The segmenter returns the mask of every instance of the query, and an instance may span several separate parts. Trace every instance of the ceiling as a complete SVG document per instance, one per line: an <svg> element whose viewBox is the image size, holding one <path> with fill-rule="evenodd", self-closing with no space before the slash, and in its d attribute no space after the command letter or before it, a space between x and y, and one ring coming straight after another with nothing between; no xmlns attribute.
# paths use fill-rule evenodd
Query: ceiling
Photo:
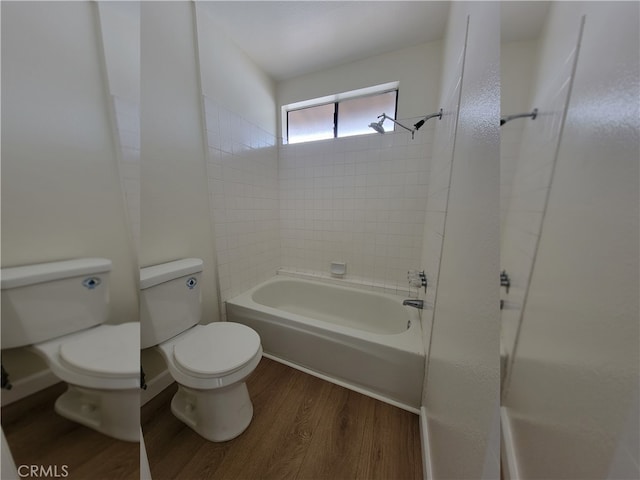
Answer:
<svg viewBox="0 0 640 480"><path fill-rule="evenodd" d="M363 59L372 56L428 42L440 40L444 37L451 2L427 1L199 1L198 4L208 11L216 25L223 31L265 72L277 82L300 75ZM529 40L537 37L543 24L548 2L520 2L501 2L501 16L503 41Z"/></svg>
<svg viewBox="0 0 640 480"><path fill-rule="evenodd" d="M501 42L505 43L509 42L535 40L540 36L549 8L550 2L544 1L506 1L501 3Z"/></svg>

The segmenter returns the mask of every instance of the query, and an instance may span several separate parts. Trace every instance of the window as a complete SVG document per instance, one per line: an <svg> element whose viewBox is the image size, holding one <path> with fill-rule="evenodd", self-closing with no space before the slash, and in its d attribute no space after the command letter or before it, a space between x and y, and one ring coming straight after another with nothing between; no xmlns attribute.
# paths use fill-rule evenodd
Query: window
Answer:
<svg viewBox="0 0 640 480"><path fill-rule="evenodd" d="M286 126L286 137L289 144L366 134L377 133L367 125L378 120L377 117L383 113L395 119L397 108L397 82L370 88L295 104L288 105L283 107L283 122Z"/></svg>
<svg viewBox="0 0 640 480"><path fill-rule="evenodd" d="M335 106L333 103L324 105L314 106L288 112L288 143L297 143L327 139L335 136L334 128Z"/></svg>

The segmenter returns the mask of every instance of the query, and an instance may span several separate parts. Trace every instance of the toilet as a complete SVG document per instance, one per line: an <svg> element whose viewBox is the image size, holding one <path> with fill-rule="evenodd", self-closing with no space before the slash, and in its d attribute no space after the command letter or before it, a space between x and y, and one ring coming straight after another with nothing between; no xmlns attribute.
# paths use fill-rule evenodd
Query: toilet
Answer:
<svg viewBox="0 0 640 480"><path fill-rule="evenodd" d="M104 324L109 315L109 277L112 261L100 258L82 258L69 260L1 269L2 330L1 349L25 347L45 360L52 373L67 384L67 390L55 401L55 411L61 416L119 440L139 442L139 401L140 379L139 344L139 322L132 322L115 325Z"/></svg>
<svg viewBox="0 0 640 480"><path fill-rule="evenodd" d="M201 259L188 258L140 269L141 304L141 348L155 347L167 362L169 372L178 384L178 390L171 401L171 410L175 416L207 440L221 442L237 437L249 426L253 415L253 408L245 380L262 359L262 349L259 335L247 326L231 322L215 322L201 326L201 275L203 264Z"/></svg>

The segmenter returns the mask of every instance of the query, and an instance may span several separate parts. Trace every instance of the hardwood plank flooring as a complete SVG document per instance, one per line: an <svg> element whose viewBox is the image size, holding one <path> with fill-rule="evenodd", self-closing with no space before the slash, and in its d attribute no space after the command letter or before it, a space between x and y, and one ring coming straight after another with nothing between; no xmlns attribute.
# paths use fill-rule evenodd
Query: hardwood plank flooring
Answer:
<svg viewBox="0 0 640 480"><path fill-rule="evenodd" d="M422 465L418 416L304 373L264 357L247 382L254 407L254 416L251 424L245 432L231 441L216 443L205 440L172 415L169 403L178 386L173 384L143 407L141 412L143 433L153 480L262 479L422 479Z"/></svg>
<svg viewBox="0 0 640 480"><path fill-rule="evenodd" d="M140 476L140 452L138 443L120 441L104 435L60 416L54 412L55 399L67 389L65 383L59 383L2 408L2 427L16 465L28 465L57 466L58 477L63 475L62 465L67 465L68 479L118 480L123 479L139 480Z"/></svg>

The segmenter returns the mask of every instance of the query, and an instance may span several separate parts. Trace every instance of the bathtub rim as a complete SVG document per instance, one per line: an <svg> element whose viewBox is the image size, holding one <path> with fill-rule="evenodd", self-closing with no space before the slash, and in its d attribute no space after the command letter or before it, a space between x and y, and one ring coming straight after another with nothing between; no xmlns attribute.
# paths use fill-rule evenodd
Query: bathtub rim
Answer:
<svg viewBox="0 0 640 480"><path fill-rule="evenodd" d="M264 305L253 301L253 293L260 288L268 284L292 281L305 283L313 285L321 285L342 290L353 291L374 296L384 297L400 304L404 300L401 296L378 292L374 292L358 288L332 284L328 282L311 280L282 275L275 275L239 295L225 301L225 303L241 309L251 309L263 311L267 314L281 319L284 324L289 325L296 323L300 323L311 329L315 333L328 330L350 338L355 338L418 355L425 356L426 352L423 342L422 326L420 312L415 308L403 306L411 322L410 328L399 333L391 334L382 334L370 332L317 319L310 321L304 316ZM318 328L324 326L328 328Z"/></svg>

